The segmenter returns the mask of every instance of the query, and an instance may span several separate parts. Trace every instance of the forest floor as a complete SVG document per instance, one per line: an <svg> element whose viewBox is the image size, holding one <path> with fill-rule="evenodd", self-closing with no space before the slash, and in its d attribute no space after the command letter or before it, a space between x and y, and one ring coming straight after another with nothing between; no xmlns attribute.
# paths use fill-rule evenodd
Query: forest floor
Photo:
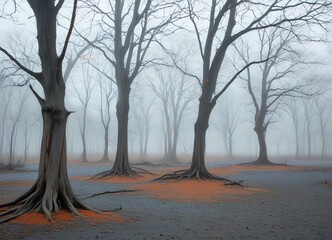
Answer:
<svg viewBox="0 0 332 240"><path fill-rule="evenodd" d="M332 162L323 166L260 166L244 165L210 166L209 170L215 174L237 181L244 180L245 187L233 186L224 186L223 182L190 180L166 182L152 182L151 180L161 175L177 169L168 167L161 168L146 166L147 169L155 174L131 179L116 177L103 180L89 180L91 176L111 167L111 164L75 164L69 165L69 173L74 192L90 207L100 211L104 210L121 209L106 215L85 211L81 212L84 217L74 217L63 211L53 215L53 222L46 221L43 215L38 213L29 213L12 221L0 225L0 239L149 239L295 239L332 239ZM0 172L0 204L9 201L25 192L37 177L36 164L28 165L22 170ZM107 194L91 197L91 195L98 193L119 190L138 190L133 192Z"/></svg>

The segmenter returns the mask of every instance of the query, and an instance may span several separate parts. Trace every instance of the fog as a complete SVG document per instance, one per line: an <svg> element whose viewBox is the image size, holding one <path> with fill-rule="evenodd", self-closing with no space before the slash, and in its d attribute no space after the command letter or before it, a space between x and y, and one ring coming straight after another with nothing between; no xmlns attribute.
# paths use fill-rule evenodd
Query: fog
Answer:
<svg viewBox="0 0 332 240"><path fill-rule="evenodd" d="M180 19L180 23L186 30L178 29L172 34L168 34L161 40L168 51L176 54L170 56L157 44L152 44L146 58L158 60L145 66L134 81L131 88L129 122L129 154L136 160L158 161L164 158L167 146L167 127L165 117L165 107L158 91L169 97L165 102L170 104L166 107L169 111L171 136L174 132L174 122L170 101L179 98L180 107L188 100L183 111L177 143L177 153L180 158L190 159L193 149L194 126L197 116L200 92L200 87L195 78L180 71L173 63L174 59L187 72L200 78L202 74L200 54L194 30L189 19ZM269 158L273 161L285 162L289 159L330 159L332 154L331 85L332 48L329 42L331 36L317 28L315 33L328 41L306 41L300 42L295 39L289 44L297 57L283 59L278 66L280 71L289 68L286 62L297 63L291 73L277 80L276 88L300 85L302 94L291 94L281 98L277 104L266 132L266 141ZM105 117L106 96L101 84L106 84L113 94L110 100L110 120L108 148L110 159L114 160L117 141L116 96L116 86L106 75L114 77L114 69L105 59L101 52L92 47L87 50L80 56L66 82L66 105L71 114L68 121L67 134L67 149L70 160L80 160L83 149L81 133L83 128L84 110L86 106L85 140L88 161L97 161L103 156L104 146L104 130L101 118L101 108ZM30 82L41 96L42 92L37 82L21 72L2 54L1 58L0 119L0 160L4 163L10 161L11 151L14 156L14 161L18 163L38 160L42 130L42 122L39 104L28 87ZM236 159L255 160L259 152L259 146L254 127L254 107L247 85L248 75L244 71L218 100L210 119L206 142L206 155L214 159ZM26 66L36 70L40 69L37 54L36 36L32 14L23 4L14 19L8 18L0 18L0 46L7 49ZM68 49L67 62L70 56L74 57L85 43L80 34L92 41L98 34L99 29L93 27L98 18L92 20L85 6L78 10L77 26ZM227 62L220 71L217 88L217 93L243 65L240 54L233 48L226 53ZM238 48L242 40L250 46L250 59L258 59L260 43L259 37L255 32L238 42ZM252 66L251 71L254 92L260 93L261 66ZM65 36L69 10L69 6L60 13L58 36ZM199 27L206 30L207 22L201 21ZM181 81L184 81L182 90L178 92ZM296 137L295 124L299 129ZM87 102L86 94L91 94ZM145 154L144 143L147 147Z"/></svg>

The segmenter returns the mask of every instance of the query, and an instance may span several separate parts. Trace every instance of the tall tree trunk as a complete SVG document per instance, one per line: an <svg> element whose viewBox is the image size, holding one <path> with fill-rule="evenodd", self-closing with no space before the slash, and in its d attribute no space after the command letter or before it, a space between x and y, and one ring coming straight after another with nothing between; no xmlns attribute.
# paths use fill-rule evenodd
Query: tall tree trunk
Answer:
<svg viewBox="0 0 332 240"><path fill-rule="evenodd" d="M23 164L27 162L28 158L27 149L28 151L28 141L27 143L28 139L27 141L27 136L25 136L24 143L24 155Z"/></svg>
<svg viewBox="0 0 332 240"><path fill-rule="evenodd" d="M128 154L128 125L129 103L129 91L127 90L128 91L123 91L121 95L119 92L117 107L116 105L116 112L118 123L118 133L117 146L115 162L113 168L119 175L124 175L126 171L129 167Z"/></svg>
<svg viewBox="0 0 332 240"><path fill-rule="evenodd" d="M33 187L36 193L44 192L41 204L39 207L45 214L48 219L51 219L51 211L58 211L61 207L65 207L72 212L77 213L74 207L83 207L75 198L70 184L67 172L66 132L66 126L69 113L65 108L63 104L56 106L50 100L50 104L46 103L42 110L43 122L43 129L40 160L38 178Z"/></svg>
<svg viewBox="0 0 332 240"><path fill-rule="evenodd" d="M2 158L3 143L4 139L4 133L5 135L4 128L5 130L4 123L5 123L3 119L0 132L0 163L1 163L3 159ZM4 117L6 115L5 113Z"/></svg>
<svg viewBox="0 0 332 240"><path fill-rule="evenodd" d="M81 161L84 163L88 162L87 158L86 145L85 136L84 138L85 133L84 136L82 133L81 137L82 135L82 144L83 148L81 157Z"/></svg>
<svg viewBox="0 0 332 240"><path fill-rule="evenodd" d="M121 86L118 85L118 101L116 107L116 112L118 123L118 132L117 147L115 161L113 167L110 171L106 171L96 175L95 178L101 178L112 175L133 176L137 174L130 168L128 156L128 124L129 106L130 86L128 85L128 81L121 81Z"/></svg>
<svg viewBox="0 0 332 240"><path fill-rule="evenodd" d="M179 131L178 126L175 126L174 131L172 147L170 155L170 160L175 163L178 163L177 156L177 146Z"/></svg>
<svg viewBox="0 0 332 240"><path fill-rule="evenodd" d="M205 158L206 138L206 133L208 126L208 118L202 114L200 110L198 118L195 124L195 129L194 133L195 133L194 139L193 154L192 158L191 171L195 173L196 177L196 178L200 178L200 172L205 171L207 171L205 165Z"/></svg>
<svg viewBox="0 0 332 240"><path fill-rule="evenodd" d="M143 153L145 159L147 156L147 149L149 137L149 122L147 119L145 122L145 135L144 144L144 148ZM145 117L148 118L148 116Z"/></svg>
<svg viewBox="0 0 332 240"><path fill-rule="evenodd" d="M192 160L190 169L184 170L180 170L173 173L164 175L156 179L157 180L180 179L185 178L208 179L223 180L221 181L231 182L231 181L222 177L215 176L209 173L206 168L205 163L206 134L208 127L208 123L211 112L214 106L214 104L202 100L201 98L199 106L199 110L197 120L195 124L195 131L193 151Z"/></svg>
<svg viewBox="0 0 332 240"><path fill-rule="evenodd" d="M222 137L223 141L226 154L227 158L229 156L229 152L228 141L227 134L224 133Z"/></svg>
<svg viewBox="0 0 332 240"><path fill-rule="evenodd" d="M233 157L233 153L232 140L233 135L230 133L229 134L229 140L228 138L229 145L228 143L229 147L229 157L232 158Z"/></svg>
<svg viewBox="0 0 332 240"><path fill-rule="evenodd" d="M325 133L325 129L323 125L321 123L321 134L322 142L321 153L321 157L325 157L326 153L326 146Z"/></svg>
<svg viewBox="0 0 332 240"><path fill-rule="evenodd" d="M307 117L307 126L306 124L307 132L307 142L308 156L311 157L311 138L310 125L310 121Z"/></svg>
<svg viewBox="0 0 332 240"><path fill-rule="evenodd" d="M260 164L271 164L271 163L268 158L267 151L267 147L265 137L265 133L263 129L263 127L255 127L255 129L254 129L256 133L258 138L259 148L259 154L258 158L255 163Z"/></svg>
<svg viewBox="0 0 332 240"><path fill-rule="evenodd" d="M109 126L108 124L104 126L104 150L103 155L101 159L101 161L108 162L106 161L110 161L109 158L108 153L108 149L109 135L108 130L109 132Z"/></svg>
<svg viewBox="0 0 332 240"><path fill-rule="evenodd" d="M298 126L297 125L299 124L296 124L295 131L296 145L296 157L299 157L299 135Z"/></svg>
<svg viewBox="0 0 332 240"><path fill-rule="evenodd" d="M86 135L85 137L86 129L86 119L87 105L85 105L84 108L83 121L83 125L81 131L82 148L83 148L82 150L81 161L84 163L88 162L87 158L86 143Z"/></svg>
<svg viewBox="0 0 332 240"><path fill-rule="evenodd" d="M40 211L44 213L47 219L51 220L51 212L58 211L62 208L67 208L71 213L79 214L76 208L86 208L76 198L72 190L69 180L67 170L66 134L66 124L69 113L64 106L64 98L65 90L64 86L57 86L45 92L45 101L36 95L41 104L42 109L43 125L42 141L41 146L38 178L30 190L12 202L0 206L3 207L13 206L19 204L23 205L13 215L11 209L1 215L6 218L1 218L0 222L4 222L31 211ZM58 76L59 83L63 77Z"/></svg>
<svg viewBox="0 0 332 240"><path fill-rule="evenodd" d="M15 206L0 214L0 223L5 222L28 212L35 211L39 211L44 213L47 219L51 220L51 213L59 211L61 207L67 209L72 213L79 214L76 208L86 208L76 198L72 190L69 180L67 170L66 133L66 124L69 113L65 107L65 84L62 74L62 58L57 56L56 45L56 17L59 9L55 8L55 1L46 0L33 1L27 0L33 10L36 18L37 32L37 38L42 69L41 73L33 74L43 87L45 99L43 99L30 87L36 97L41 105L43 121L43 127L42 140L40 154L39 173L36 181L30 190L12 202L0 205L0 208L4 207ZM75 15L77 1L74 1L73 20ZM58 3L59 8L62 4ZM20 205L19 207L14 205Z"/></svg>
<svg viewBox="0 0 332 240"><path fill-rule="evenodd" d="M9 157L8 168L12 168L14 164L14 139L15 129L16 124L15 122L11 130L10 140L9 147Z"/></svg>

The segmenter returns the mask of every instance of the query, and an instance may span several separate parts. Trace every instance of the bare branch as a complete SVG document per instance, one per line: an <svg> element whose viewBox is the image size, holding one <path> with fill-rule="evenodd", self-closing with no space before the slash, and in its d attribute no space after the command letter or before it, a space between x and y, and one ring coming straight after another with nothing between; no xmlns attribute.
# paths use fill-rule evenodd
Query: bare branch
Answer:
<svg viewBox="0 0 332 240"><path fill-rule="evenodd" d="M61 62L63 61L65 55L69 42L69 40L71 36L74 26L76 15L77 5L77 1L79 0L74 0L74 3L72 13L71 21L69 29L65 40L63 49L59 57L58 56L58 61ZM57 5L56 7L60 7L59 9L60 9L63 3L64 0L61 0ZM59 5L60 3L60 6L57 6Z"/></svg>
<svg viewBox="0 0 332 240"><path fill-rule="evenodd" d="M12 55L7 51L1 47L0 46L0 51L2 52L10 58L21 70L27 73L33 77L41 83L41 85L43 85L42 82L43 76L42 78L42 73L40 73L32 71L24 66Z"/></svg>
<svg viewBox="0 0 332 240"><path fill-rule="evenodd" d="M250 67L251 65L264 63L265 62L269 60L270 59L264 59L266 60L257 61L253 61L246 65L231 78L227 83L222 90L217 93L213 98L211 102L211 104L215 104L217 100L228 88L238 77L241 73Z"/></svg>

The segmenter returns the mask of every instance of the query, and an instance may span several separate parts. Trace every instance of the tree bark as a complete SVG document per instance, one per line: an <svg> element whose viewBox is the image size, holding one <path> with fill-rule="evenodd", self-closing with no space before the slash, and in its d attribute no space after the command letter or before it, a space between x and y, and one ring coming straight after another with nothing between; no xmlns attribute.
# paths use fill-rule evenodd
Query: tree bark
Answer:
<svg viewBox="0 0 332 240"><path fill-rule="evenodd" d="M233 156L233 149L232 142L233 134L231 133L229 133L229 140L228 138L229 145L228 143L229 147L229 157L232 158Z"/></svg>
<svg viewBox="0 0 332 240"><path fill-rule="evenodd" d="M178 170L173 173L164 175L156 179L157 180L181 179L184 178L207 179L222 180L220 181L233 182L225 178L216 176L209 173L205 165L205 160L206 138L206 132L208 128L209 124L208 123L211 112L215 104L207 102L206 98L204 102L201 97L199 106L199 110L197 119L194 127L195 131L193 151L192 160L190 169L184 170Z"/></svg>
<svg viewBox="0 0 332 240"><path fill-rule="evenodd" d="M86 129L86 120L87 106L87 102L86 102L84 107L83 120L83 125L81 130L80 128L81 133L82 147L83 148L82 151L81 160L83 163L87 163L88 162L87 158L86 143L86 135L85 137Z"/></svg>
<svg viewBox="0 0 332 240"><path fill-rule="evenodd" d="M104 126L104 150L103 155L101 159L101 161L106 162L110 161L109 158L108 153L109 149L108 145L109 139L109 132L108 134L109 128L109 124L108 124Z"/></svg>
<svg viewBox="0 0 332 240"><path fill-rule="evenodd" d="M118 123L118 133L117 148L115 162L113 168L114 173L118 175L131 175L132 171L129 166L128 151L128 122L129 108L129 104L130 86L126 87L118 88L119 93L118 96L118 100L116 108L116 112Z"/></svg>
<svg viewBox="0 0 332 240"><path fill-rule="evenodd" d="M263 128L261 127L255 127L255 131L258 139L259 147L259 154L258 159L253 163L262 164L271 164L271 163L268 158L267 151L267 147L265 137L265 132Z"/></svg>
<svg viewBox="0 0 332 240"><path fill-rule="evenodd" d="M118 123L118 131L117 148L115 160L114 164L111 170L102 172L94 176L94 178L100 179L108 176L112 176L116 175L133 177L133 176L137 175L135 171L131 169L129 164L128 151L128 126L129 104L130 88L129 81L119 81L117 87L118 85L118 101L116 107L116 112Z"/></svg>
<svg viewBox="0 0 332 240"><path fill-rule="evenodd" d="M37 26L37 36L42 72L36 77L42 86L44 91L45 99L43 99L31 88L31 89L41 105L43 121L43 128L38 177L32 188L24 194L12 202L0 205L0 208L14 206L8 210L0 213L0 223L5 222L31 211L39 211L44 213L47 219L51 220L51 213L59 211L61 207L67 209L72 213L79 214L76 208L87 208L77 200L72 190L69 180L67 170L66 133L66 124L69 113L65 107L65 84L62 74L62 58L57 56L56 47L56 16L59 9L55 5L54 1L47 1L43 0L37 1L28 0L29 3L35 14ZM76 8L76 1L74 2L73 19L74 19Z"/></svg>
<svg viewBox="0 0 332 240"><path fill-rule="evenodd" d="M201 178L201 173L203 172L207 172L207 170L205 164L205 160L206 138L206 132L208 128L208 123L209 115L203 107L203 103L200 103L200 107L197 120L195 124L194 131L195 135L194 138L194 142L192 160L190 170L193 174L193 178L194 177L198 179Z"/></svg>

